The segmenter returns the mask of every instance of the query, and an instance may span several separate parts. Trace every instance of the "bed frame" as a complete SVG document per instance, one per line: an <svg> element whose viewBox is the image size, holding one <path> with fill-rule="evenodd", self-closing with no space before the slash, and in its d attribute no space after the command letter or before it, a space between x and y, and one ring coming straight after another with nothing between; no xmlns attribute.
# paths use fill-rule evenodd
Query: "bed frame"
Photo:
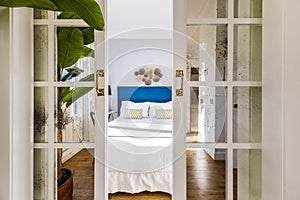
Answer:
<svg viewBox="0 0 300 200"><path fill-rule="evenodd" d="M120 109L122 101L131 101L136 103L143 102L151 102L162 103L170 101L172 101L172 88L167 86L163 87L159 86L160 87L127 87L121 86L119 87L118 88L118 113L120 113Z"/></svg>

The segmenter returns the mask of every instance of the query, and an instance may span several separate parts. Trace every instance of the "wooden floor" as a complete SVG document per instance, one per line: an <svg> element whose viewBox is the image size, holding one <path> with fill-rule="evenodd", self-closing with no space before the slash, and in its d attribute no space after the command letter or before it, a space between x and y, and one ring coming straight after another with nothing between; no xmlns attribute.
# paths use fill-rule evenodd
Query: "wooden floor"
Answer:
<svg viewBox="0 0 300 200"><path fill-rule="evenodd" d="M83 150L82 150L73 157L70 159L65 163L64 162L64 167L66 167L72 170L74 174L74 180L73 178L74 183L73 194L73 200L94 200L94 173L93 158L93 154L92 156L93 151L90 151L86 149L85 149Z"/></svg>
<svg viewBox="0 0 300 200"><path fill-rule="evenodd" d="M203 199L208 200L224 200L225 199L225 161L216 161L212 159L202 150L194 151L189 150L187 153L187 200L199 200ZM93 192L94 182L93 173L94 169L93 164L93 157L90 151L86 150L82 150L75 156L66 162L64 166L73 170L74 174L74 185L73 200L93 200L94 198ZM109 200L171 200L171 195L158 192L157 193L143 192L144 193L134 194L118 193L109 195ZM234 183L235 188L234 191L234 195L236 198L236 172L235 170Z"/></svg>

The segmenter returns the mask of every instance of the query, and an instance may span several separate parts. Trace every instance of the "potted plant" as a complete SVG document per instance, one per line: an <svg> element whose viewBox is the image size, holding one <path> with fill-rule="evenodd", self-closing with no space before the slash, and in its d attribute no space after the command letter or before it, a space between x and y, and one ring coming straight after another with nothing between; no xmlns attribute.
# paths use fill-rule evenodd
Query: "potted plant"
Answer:
<svg viewBox="0 0 300 200"><path fill-rule="evenodd" d="M93 55L93 50L85 46L94 42L94 30L103 30L104 22L101 10L99 6L95 0L13 0L0 0L0 6L9 7L29 7L46 10L59 11L61 12L58 17L60 19L83 19L90 27L81 28L73 27L61 27L57 28L58 55L57 60L57 81L67 81L79 76L84 71L73 65L81 58ZM62 142L62 136L64 127L68 123L66 113L67 109L77 100L89 92L93 88L74 88L66 87L57 89L56 118L57 142ZM57 149L57 174L58 196L58 200L72 199L73 183L71 170L62 169L62 149ZM94 78L94 74L91 74L79 80L80 81L92 81ZM64 186L71 187L66 189L67 188Z"/></svg>

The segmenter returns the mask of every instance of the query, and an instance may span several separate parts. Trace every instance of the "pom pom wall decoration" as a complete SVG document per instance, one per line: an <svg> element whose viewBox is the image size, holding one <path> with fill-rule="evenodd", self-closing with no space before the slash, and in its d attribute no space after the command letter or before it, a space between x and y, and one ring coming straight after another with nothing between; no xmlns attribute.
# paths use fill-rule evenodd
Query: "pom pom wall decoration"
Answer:
<svg viewBox="0 0 300 200"><path fill-rule="evenodd" d="M160 80L163 76L160 69L159 68L155 68L154 70L148 67L143 67L145 68L140 68L140 69L134 72L135 78L137 82L144 82L145 85L150 85L154 82L159 82Z"/></svg>

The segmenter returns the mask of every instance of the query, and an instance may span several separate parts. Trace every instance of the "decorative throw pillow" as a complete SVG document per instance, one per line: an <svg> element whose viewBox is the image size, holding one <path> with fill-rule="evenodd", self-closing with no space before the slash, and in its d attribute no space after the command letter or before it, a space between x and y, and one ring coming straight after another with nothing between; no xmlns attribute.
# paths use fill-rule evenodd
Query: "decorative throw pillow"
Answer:
<svg viewBox="0 0 300 200"><path fill-rule="evenodd" d="M156 109L156 119L171 119L172 117L172 109Z"/></svg>
<svg viewBox="0 0 300 200"><path fill-rule="evenodd" d="M125 118L134 119L141 119L143 118L142 113L143 110L141 109L125 109L125 116L124 116Z"/></svg>
<svg viewBox="0 0 300 200"><path fill-rule="evenodd" d="M125 115L125 110L128 109L133 109L137 110L142 109L142 117L146 118L150 116L148 114L149 106L150 102L136 103L129 101L122 101L122 103L120 111L120 116L126 118Z"/></svg>
<svg viewBox="0 0 300 200"><path fill-rule="evenodd" d="M172 109L172 101L164 103L152 103L151 101L150 106L149 113L149 117L154 118L156 118L156 110L165 110Z"/></svg>
<svg viewBox="0 0 300 200"><path fill-rule="evenodd" d="M150 102L145 102L141 103L130 103L127 105L127 109L133 109L137 110L141 109L142 111L142 117L144 118L148 118L149 116L148 112L149 108L149 106Z"/></svg>

